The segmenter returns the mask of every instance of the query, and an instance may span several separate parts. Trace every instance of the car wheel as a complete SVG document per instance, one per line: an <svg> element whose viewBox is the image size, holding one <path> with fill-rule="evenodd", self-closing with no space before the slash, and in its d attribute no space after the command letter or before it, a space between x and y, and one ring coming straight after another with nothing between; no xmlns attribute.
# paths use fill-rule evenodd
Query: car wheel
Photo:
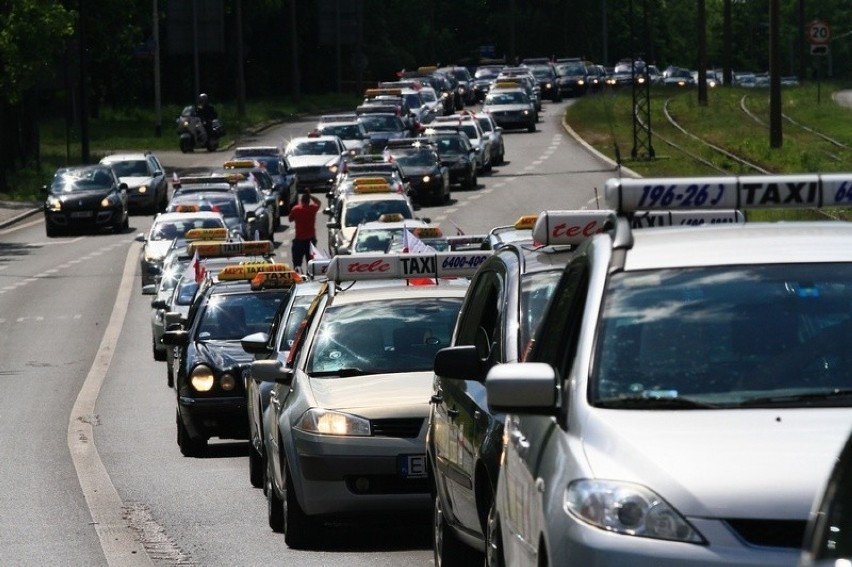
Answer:
<svg viewBox="0 0 852 567"><path fill-rule="evenodd" d="M285 494L283 499L284 505L284 527L285 541L288 546L295 549L304 549L313 545L316 540L320 526L317 522L305 514L298 502L292 483L289 468L285 468L286 477L284 481Z"/></svg>
<svg viewBox="0 0 852 567"><path fill-rule="evenodd" d="M272 483L272 474L267 470L265 485L265 490L267 498L268 524L274 533L284 533L284 509L283 502L278 496Z"/></svg>
<svg viewBox="0 0 852 567"><path fill-rule="evenodd" d="M121 232L125 232L125 231L129 230L130 225L129 224L129 213L127 213L125 217L121 226Z"/></svg>
<svg viewBox="0 0 852 567"><path fill-rule="evenodd" d="M46 222L45 226L46 236L51 238L59 235L59 230L48 222Z"/></svg>
<svg viewBox="0 0 852 567"><path fill-rule="evenodd" d="M266 465L262 454L256 450L253 443L249 442L249 469L251 485L256 488L263 488L265 483L265 479Z"/></svg>
<svg viewBox="0 0 852 567"><path fill-rule="evenodd" d="M436 495L433 510L433 550L435 567L459 567L482 564L482 557L472 548L459 541L451 529L446 523L443 512L440 496Z"/></svg>
<svg viewBox="0 0 852 567"><path fill-rule="evenodd" d="M536 131L536 128L535 123L531 123L527 128L527 131L531 133Z"/></svg>
<svg viewBox="0 0 852 567"><path fill-rule="evenodd" d="M207 445L207 440L203 438L194 438L190 436L179 414L176 416L177 426L177 441L182 455L186 457L199 457L204 455Z"/></svg>
<svg viewBox="0 0 852 567"><path fill-rule="evenodd" d="M182 153L189 153L193 151L193 145L191 140L187 138L180 138L180 149Z"/></svg>
<svg viewBox="0 0 852 567"><path fill-rule="evenodd" d="M442 198L443 204L449 204L451 200L451 191L449 185L445 185L444 192Z"/></svg>
<svg viewBox="0 0 852 567"><path fill-rule="evenodd" d="M153 357L155 361L166 361L166 355L165 351L157 348L157 344L156 340L152 336L152 347Z"/></svg>
<svg viewBox="0 0 852 567"><path fill-rule="evenodd" d="M168 357L166 355L167 365L167 385L170 389L174 387L174 375L172 363L168 361Z"/></svg>
<svg viewBox="0 0 852 567"><path fill-rule="evenodd" d="M506 161L505 160L504 154L505 156L504 150L501 150L501 151L498 157L497 164L502 164Z"/></svg>
<svg viewBox="0 0 852 567"><path fill-rule="evenodd" d="M496 504L492 501L488 516L486 530L486 567L505 567L505 559L502 546L502 534L496 510Z"/></svg>

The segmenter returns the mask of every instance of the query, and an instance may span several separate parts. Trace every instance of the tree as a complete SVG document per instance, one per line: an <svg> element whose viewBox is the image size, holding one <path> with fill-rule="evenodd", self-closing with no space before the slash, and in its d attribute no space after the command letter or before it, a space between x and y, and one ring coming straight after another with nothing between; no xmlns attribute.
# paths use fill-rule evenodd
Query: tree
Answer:
<svg viewBox="0 0 852 567"><path fill-rule="evenodd" d="M73 35L74 13L66 9L57 0L0 0L0 191L8 190L8 175L18 165L25 166L38 157L38 122L35 115L36 89L51 73L54 60L64 49L64 39Z"/></svg>

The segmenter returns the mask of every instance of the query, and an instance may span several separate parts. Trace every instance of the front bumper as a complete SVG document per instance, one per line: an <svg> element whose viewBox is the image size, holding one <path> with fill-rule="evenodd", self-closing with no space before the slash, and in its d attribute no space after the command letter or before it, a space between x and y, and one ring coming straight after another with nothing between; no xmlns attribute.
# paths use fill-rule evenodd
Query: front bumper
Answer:
<svg viewBox="0 0 852 567"><path fill-rule="evenodd" d="M186 396L178 396L178 414L191 437L206 438L217 437L225 439L248 439L249 434L246 401L244 396L233 397L197 398Z"/></svg>
<svg viewBox="0 0 852 567"><path fill-rule="evenodd" d="M62 211L57 211L45 210L45 222L55 227L68 229L76 227L83 228L96 228L112 226L116 224L116 218L122 214L121 209L107 208L109 209Z"/></svg>
<svg viewBox="0 0 852 567"><path fill-rule="evenodd" d="M293 429L292 434L297 458L291 460L300 504L308 515L338 515L407 511L428 512L431 505L430 489L425 464L425 441L422 434L419 438L356 437L338 437L308 433ZM423 465L405 476L402 472L403 464L409 462L409 456Z"/></svg>

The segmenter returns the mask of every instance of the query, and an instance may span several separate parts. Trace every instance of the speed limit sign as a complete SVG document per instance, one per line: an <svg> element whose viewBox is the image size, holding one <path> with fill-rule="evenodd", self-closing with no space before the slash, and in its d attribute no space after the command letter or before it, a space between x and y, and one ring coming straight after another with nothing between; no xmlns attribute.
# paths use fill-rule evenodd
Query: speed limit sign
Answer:
<svg viewBox="0 0 852 567"><path fill-rule="evenodd" d="M829 43L831 36L831 29L828 23L820 20L816 20L806 25L806 33L807 41L812 45L823 45Z"/></svg>

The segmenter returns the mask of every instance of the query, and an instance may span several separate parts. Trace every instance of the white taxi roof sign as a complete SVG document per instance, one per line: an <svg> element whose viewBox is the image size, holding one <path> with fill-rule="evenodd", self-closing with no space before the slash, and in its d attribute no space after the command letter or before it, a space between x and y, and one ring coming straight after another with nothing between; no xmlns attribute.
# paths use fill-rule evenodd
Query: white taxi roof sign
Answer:
<svg viewBox="0 0 852 567"><path fill-rule="evenodd" d="M196 241L223 240L227 238L228 234L227 228L222 227L217 228L195 228L188 230L185 234L185 240L190 241Z"/></svg>
<svg viewBox="0 0 852 567"><path fill-rule="evenodd" d="M307 268L307 275L312 278L314 278L322 276L326 276L331 260L327 258L323 259L309 260Z"/></svg>
<svg viewBox="0 0 852 567"><path fill-rule="evenodd" d="M228 281L251 280L259 273L264 272L283 272L292 271L291 267L286 264L279 264L263 262L253 262L249 263L237 264L226 266L218 272L217 277L219 281Z"/></svg>
<svg viewBox="0 0 852 567"><path fill-rule="evenodd" d="M210 258L214 257L247 256L272 254L273 248L273 243L265 240L261 241L219 242L210 242L198 241L189 243L187 247L188 254L192 255L197 251L200 257Z"/></svg>
<svg viewBox="0 0 852 567"><path fill-rule="evenodd" d="M399 213L386 213L379 216L377 220L384 223L397 222L402 222L404 219L403 215Z"/></svg>
<svg viewBox="0 0 852 567"><path fill-rule="evenodd" d="M699 226L707 224L744 224L746 220L744 213L739 210L689 210L667 211L637 211L631 217L631 228L648 228L666 226Z"/></svg>
<svg viewBox="0 0 852 567"><path fill-rule="evenodd" d="M608 205L620 213L632 213L643 210L669 210L720 209L735 210L754 209L848 207L852 206L852 173L832 173L826 174L762 175L748 176L620 179L616 178L608 180L605 187L605 197Z"/></svg>
<svg viewBox="0 0 852 567"><path fill-rule="evenodd" d="M610 210L549 210L540 213L532 230L532 236L535 241L545 245L569 245L576 246L593 235L615 227L616 217L615 212Z"/></svg>
<svg viewBox="0 0 852 567"><path fill-rule="evenodd" d="M400 279L458 277L471 277L481 264L493 253L489 250L482 251L463 251L417 254L345 255L332 258L327 274L329 279L337 282L382 279Z"/></svg>
<svg viewBox="0 0 852 567"><path fill-rule="evenodd" d="M287 271L262 271L255 274L250 283L252 290L273 289L277 289L288 288L302 281L301 276L293 270Z"/></svg>

